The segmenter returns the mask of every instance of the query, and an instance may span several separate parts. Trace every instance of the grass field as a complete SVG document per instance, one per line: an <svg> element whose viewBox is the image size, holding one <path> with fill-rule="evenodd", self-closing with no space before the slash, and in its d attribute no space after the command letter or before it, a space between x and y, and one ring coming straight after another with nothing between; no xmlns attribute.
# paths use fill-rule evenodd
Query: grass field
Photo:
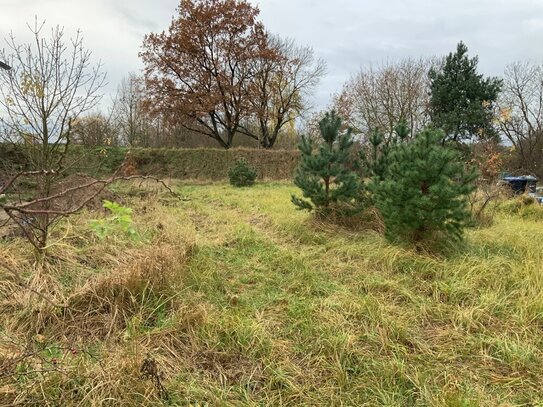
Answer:
<svg viewBox="0 0 543 407"><path fill-rule="evenodd" d="M2 321L0 405L105 406L161 405L198 406L543 406L543 231L537 218L497 215L493 226L468 231L463 246L438 256L390 245L377 232L361 232L317 224L308 214L294 210L289 196L297 190L290 184L270 183L240 190L224 184L201 185L177 184L182 202L150 187L117 186L133 211L134 226L142 238L134 240L120 233L99 241L87 224L98 213L85 213L71 218L57 230L47 263L36 263L27 243L17 239L0 243L0 257L17 269L24 283L7 273L0 286Z"/></svg>

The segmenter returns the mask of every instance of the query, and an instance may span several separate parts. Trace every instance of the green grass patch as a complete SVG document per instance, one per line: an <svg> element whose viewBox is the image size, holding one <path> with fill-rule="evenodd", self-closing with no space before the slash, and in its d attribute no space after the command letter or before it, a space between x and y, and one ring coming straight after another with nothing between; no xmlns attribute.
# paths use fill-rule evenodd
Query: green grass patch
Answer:
<svg viewBox="0 0 543 407"><path fill-rule="evenodd" d="M133 208L134 229L150 238L138 243L120 235L109 242L96 239L85 228L93 214L82 214L69 221L67 238L54 251L60 259L49 277L68 298L91 281L120 273L130 292L122 291L117 280L107 281L99 298L117 306L117 315L89 294L99 288L84 291L93 307L77 307L92 315L96 336L85 336L84 329L66 336L68 326L57 321L82 322L69 312L26 325L6 324L6 332L21 339L37 326L51 347L66 348L66 338L88 353L68 356L61 350L46 357L61 359L68 374L52 373L10 384L24 402L38 404L91 405L107 397L111 405L309 406L316 405L381 406L537 406L543 404L543 272L543 235L538 218L498 211L492 227L468 230L464 245L436 256L388 244L379 233L321 226L290 203L291 183L258 183L251 189L238 189L225 184L175 184L184 201L172 202L158 191L130 195L125 205ZM0 253L9 253L31 276L33 262L24 252L21 240L1 243ZM141 365L147 356L155 360L167 397L162 394L151 379L142 378ZM9 320L35 315L16 306L27 297L15 297L13 306L2 308ZM182 261L171 261L171 255L184 248L187 241L191 244ZM29 390L29 382L49 386L45 392ZM114 369L100 370L108 362Z"/></svg>

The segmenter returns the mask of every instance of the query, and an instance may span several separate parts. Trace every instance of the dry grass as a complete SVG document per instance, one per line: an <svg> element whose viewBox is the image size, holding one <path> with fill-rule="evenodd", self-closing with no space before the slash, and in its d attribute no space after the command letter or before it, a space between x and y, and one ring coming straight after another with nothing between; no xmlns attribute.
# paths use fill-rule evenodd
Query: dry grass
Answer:
<svg viewBox="0 0 543 407"><path fill-rule="evenodd" d="M87 220L100 215L87 212L70 220L59 231L48 262L36 262L23 241L13 240L0 243L0 258L15 274L6 270L0 286L3 325L0 334L0 405L101 406L169 405L250 406L264 405L427 406L535 406L543 404L543 276L541 272L543 236L539 206L507 203L496 208L492 226L468 231L465 245L438 256L389 245L378 232L377 221L360 233L352 228L327 226L294 209L288 198L295 188L288 184L262 184L242 190L223 185L177 185L184 201L176 201L147 186L116 187L134 210L135 227L143 238L137 242L119 234L100 242L91 233Z"/></svg>
<svg viewBox="0 0 543 407"><path fill-rule="evenodd" d="M167 313L178 314L182 308L179 298L183 294L182 280L184 266L193 248L193 234L191 228L186 228L175 214L161 212L163 207L142 205L138 210L145 242L134 242L123 236L113 236L103 241L96 240L89 228L88 219L101 214L85 213L58 232L63 238L51 250L48 260L35 260L23 241L14 241L0 247L0 253L4 266L5 277L0 287L2 298L0 311L6 317L1 334L0 360L4 385L0 405L100 405L108 399L118 405L132 405L136 400L144 404L158 403L164 396L156 379L139 371L145 359L155 362L155 345L149 336L142 338L140 332L150 332ZM157 373L165 374L161 365Z"/></svg>

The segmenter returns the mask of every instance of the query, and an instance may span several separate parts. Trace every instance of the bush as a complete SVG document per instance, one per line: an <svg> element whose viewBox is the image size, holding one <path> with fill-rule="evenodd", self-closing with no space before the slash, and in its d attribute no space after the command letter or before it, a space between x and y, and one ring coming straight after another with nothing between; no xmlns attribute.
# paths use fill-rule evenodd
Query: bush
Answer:
<svg viewBox="0 0 543 407"><path fill-rule="evenodd" d="M123 233L129 236L133 239L138 239L139 236L133 225L132 216L132 209L127 207L122 206L115 202L112 202L108 200L104 200L103 204L103 208L107 209L111 212L111 216L105 219L91 220L90 223L91 228L99 239L104 239L116 233Z"/></svg>
<svg viewBox="0 0 543 407"><path fill-rule="evenodd" d="M375 186L375 201L383 219L387 238L394 241L400 240L416 243L434 238L437 232L452 238L460 239L464 227L471 217L468 208L468 195L476 189L474 182L477 177L475 170L466 170L458 152L442 145L443 134L439 131L425 130L416 136L412 142L398 144L392 147L388 155L388 163L383 181Z"/></svg>
<svg viewBox="0 0 543 407"><path fill-rule="evenodd" d="M253 185L257 176L257 173L255 169L249 165L245 159L242 158L237 160L234 166L230 169L228 173L231 185L238 187L249 186Z"/></svg>

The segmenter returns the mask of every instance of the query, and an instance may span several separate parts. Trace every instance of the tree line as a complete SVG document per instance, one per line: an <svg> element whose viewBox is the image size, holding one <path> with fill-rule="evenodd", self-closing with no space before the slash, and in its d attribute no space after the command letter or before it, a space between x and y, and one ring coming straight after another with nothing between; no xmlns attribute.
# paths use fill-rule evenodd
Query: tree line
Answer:
<svg viewBox="0 0 543 407"><path fill-rule="evenodd" d="M298 126L303 116L304 132L318 135L317 123L323 112L309 116L311 94L326 71L325 63L315 58L312 49L269 33L258 18L259 10L245 0L182 0L168 29L160 33L150 33L145 37L140 54L145 67L142 76L130 75L121 84L111 114L86 116L74 130L80 143L87 144L113 144L137 146L172 147L215 146L229 148L236 146L293 148L299 140ZM444 131L446 140L468 150L478 143L511 146L508 165L511 169L543 176L543 65L535 62L519 62L509 65L501 78L485 77L477 71L478 57L470 57L465 43L459 43L457 49L445 57L409 58L394 62L364 67L347 81L326 110L334 109L353 130L357 141L366 144L372 132L378 130L387 138L391 138L398 122L405 121L414 135L431 123Z"/></svg>
<svg viewBox="0 0 543 407"><path fill-rule="evenodd" d="M304 133L315 133L321 112L311 115L311 95L326 71L326 64L315 57L312 49L270 33L259 19L259 9L245 0L182 0L168 28L162 32L146 34L139 54L145 66L141 74L129 74L121 83L110 109L101 112L96 110L103 91L102 85L94 90L93 103L87 103L84 109L70 111L70 142L89 145L116 145L150 147L224 147L294 148L299 141L300 124L305 123ZM390 63L364 67L347 81L326 110L334 109L352 129L358 143L367 145L372 132L379 131L387 138L392 137L397 123L404 120L413 135L430 124L444 130L446 139L468 150L478 143L499 145L500 140L514 148L508 163L511 168L543 176L543 168L540 163L543 150L543 65L533 62L515 63L507 67L502 78L487 78L477 72L478 57L469 57L466 45L460 42L456 51L444 58L410 58ZM4 104L17 99L43 78L33 78L39 71L35 70L25 81L16 84L6 75ZM7 52L3 52L3 59L15 66L23 48L12 39ZM34 129L28 137L40 137L40 129ZM101 68L92 74L97 78L104 75ZM65 138L47 134L58 142Z"/></svg>
<svg viewBox="0 0 543 407"><path fill-rule="evenodd" d="M404 59L398 62L366 67L349 79L342 89L334 98L332 106L361 137L362 141L368 144L373 131L378 130L387 138L393 137L395 125L404 120L408 125L412 135L431 125L444 131L444 140L476 157L478 151L499 151L507 158L506 168L521 173L528 173L543 177L543 64L535 62L516 62L509 65L501 77L485 77L477 71L478 57L469 57L467 46L461 42L455 51L443 58Z"/></svg>

